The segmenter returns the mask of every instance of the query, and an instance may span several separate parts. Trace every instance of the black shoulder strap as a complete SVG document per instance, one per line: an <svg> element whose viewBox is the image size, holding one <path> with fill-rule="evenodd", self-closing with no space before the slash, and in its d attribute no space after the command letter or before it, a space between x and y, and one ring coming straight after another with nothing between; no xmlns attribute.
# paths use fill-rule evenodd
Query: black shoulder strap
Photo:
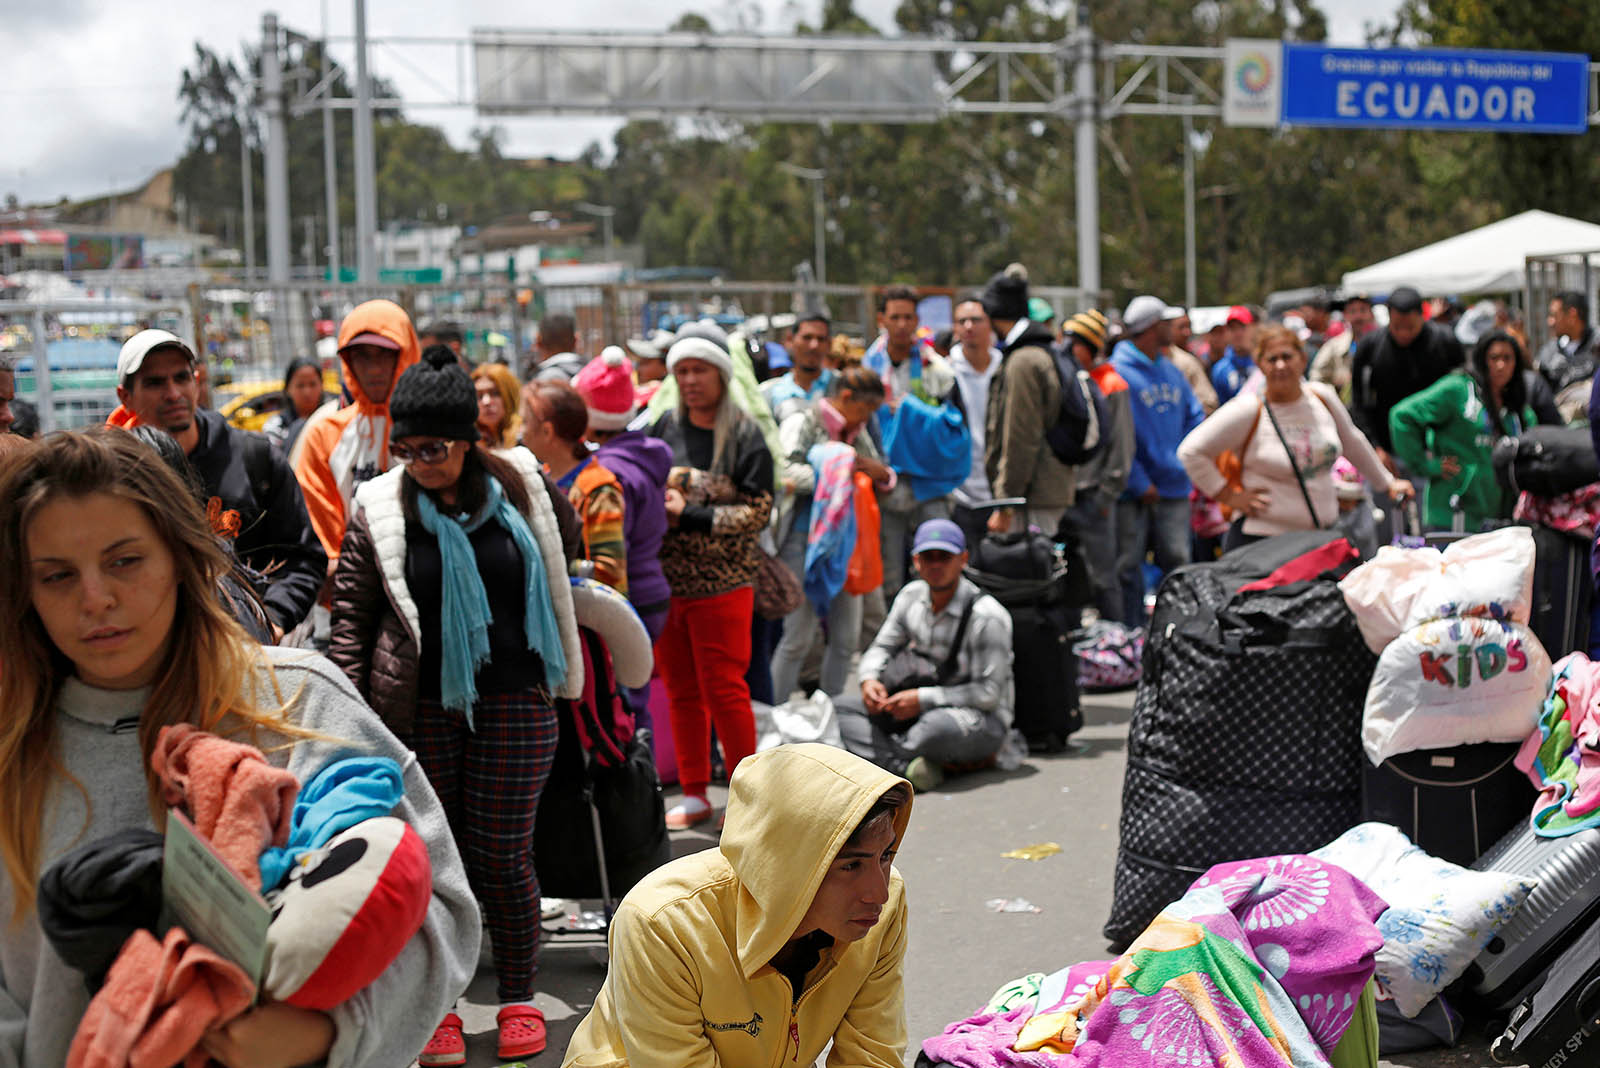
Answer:
<svg viewBox="0 0 1600 1068"><path fill-rule="evenodd" d="M963 612L951 645L945 657L938 667L936 674L940 685L947 685L956 675L958 668L958 658L970 620L977 602L984 595L981 591L975 594Z"/></svg>
<svg viewBox="0 0 1600 1068"><path fill-rule="evenodd" d="M1270 406L1263 395L1262 408L1266 413L1280 442L1284 448L1311 518L1314 529L1322 529L1320 521L1310 497L1305 481L1293 452Z"/></svg>

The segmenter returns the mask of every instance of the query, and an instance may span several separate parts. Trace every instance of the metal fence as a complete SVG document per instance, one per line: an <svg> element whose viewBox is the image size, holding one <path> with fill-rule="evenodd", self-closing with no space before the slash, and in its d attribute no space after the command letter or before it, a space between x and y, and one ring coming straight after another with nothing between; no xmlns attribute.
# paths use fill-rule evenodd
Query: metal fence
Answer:
<svg viewBox="0 0 1600 1068"><path fill-rule="evenodd" d="M1586 295L1593 323L1593 311L1597 306L1597 293L1600 289L1600 250L1532 256L1526 258L1526 330L1532 352L1536 353L1548 338L1547 311L1550 299L1559 293L1575 291Z"/></svg>

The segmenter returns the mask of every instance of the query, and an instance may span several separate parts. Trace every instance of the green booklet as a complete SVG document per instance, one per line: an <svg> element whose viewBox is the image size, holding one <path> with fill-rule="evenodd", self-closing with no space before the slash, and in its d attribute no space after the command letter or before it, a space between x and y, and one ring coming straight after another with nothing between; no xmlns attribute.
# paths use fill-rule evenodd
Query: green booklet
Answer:
<svg viewBox="0 0 1600 1068"><path fill-rule="evenodd" d="M194 939L239 966L259 988L264 968L271 911L263 897L244 883L181 811L174 809L168 812L163 871L163 928L178 924Z"/></svg>

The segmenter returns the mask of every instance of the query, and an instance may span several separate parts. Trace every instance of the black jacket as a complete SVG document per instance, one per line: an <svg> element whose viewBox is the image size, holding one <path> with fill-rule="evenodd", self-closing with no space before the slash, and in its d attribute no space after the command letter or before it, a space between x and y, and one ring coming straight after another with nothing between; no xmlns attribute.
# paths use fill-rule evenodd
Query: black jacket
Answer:
<svg viewBox="0 0 1600 1068"><path fill-rule="evenodd" d="M308 615L327 576L327 557L310 524L300 487L285 459L263 435L234 428L217 412L199 408L195 414L199 442L188 457L208 497L215 499L218 518L230 511L237 513L239 530L233 546L242 563L266 575L268 584L263 596L271 620L285 631L291 630Z"/></svg>
<svg viewBox="0 0 1600 1068"><path fill-rule="evenodd" d="M1536 361L1539 370L1554 391L1558 392L1577 382L1588 381L1595 375L1597 364L1597 346L1600 342L1600 333L1587 326L1570 352L1562 350L1558 338L1550 338L1541 346Z"/></svg>
<svg viewBox="0 0 1600 1068"><path fill-rule="evenodd" d="M1431 322L1424 322L1422 330L1410 345L1402 347L1394 342L1387 328L1372 332L1358 343L1352 358L1352 397L1350 407L1353 421L1373 445L1389 452L1394 451L1389 429L1389 413L1396 403L1428 387L1448 373L1464 365L1464 351L1451 331Z"/></svg>

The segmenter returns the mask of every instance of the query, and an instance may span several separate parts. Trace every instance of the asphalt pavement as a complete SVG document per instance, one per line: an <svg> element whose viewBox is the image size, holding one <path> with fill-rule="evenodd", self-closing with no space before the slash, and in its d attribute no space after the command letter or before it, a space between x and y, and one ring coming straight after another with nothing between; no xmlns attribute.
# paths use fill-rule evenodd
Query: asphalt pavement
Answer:
<svg viewBox="0 0 1600 1068"><path fill-rule="evenodd" d="M950 778L941 789L915 797L911 826L896 862L908 886L912 920L905 979L911 1064L922 1039L979 1009L1001 983L1031 972L1051 972L1076 961L1112 957L1100 930L1110 906L1127 728L1133 693L1084 696L1086 726L1076 737L1080 747L1073 753L1030 758L1013 772L988 771ZM604 945L580 945L558 939L543 947L537 1002L547 1016L550 1038L548 1050L529 1062L532 1067L559 1065L571 1033L591 1005L605 974ZM469 1067L486 1068L502 1063L495 1055L493 976L486 962L460 1009L468 1033ZM1400 1056L1379 1063L1387 1068L1490 1068L1494 1064L1480 1038L1457 1048ZM714 833L694 831L673 834L675 856L715 846ZM1004 852L1048 842L1059 844L1063 851L1036 861L1003 858ZM997 912L989 901L1023 899L1038 911ZM720 812L725 791L713 788L713 801Z"/></svg>

